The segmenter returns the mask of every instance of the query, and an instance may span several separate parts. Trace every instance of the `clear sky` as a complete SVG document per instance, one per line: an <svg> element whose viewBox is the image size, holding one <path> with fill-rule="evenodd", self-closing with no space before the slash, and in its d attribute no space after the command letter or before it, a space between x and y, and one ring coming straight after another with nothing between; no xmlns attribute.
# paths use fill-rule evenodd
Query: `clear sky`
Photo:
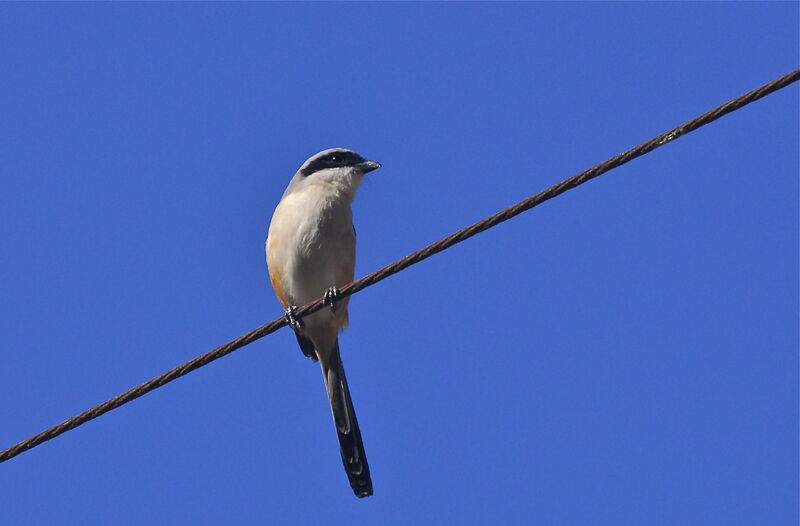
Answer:
<svg viewBox="0 0 800 526"><path fill-rule="evenodd" d="M271 336L0 466L0 521L4 524L473 524L790 525L798 519L798 88L796 84L356 295L341 345L373 475L376 496L358 501L346 483L318 366L303 357L288 329ZM354 205L360 276L799 66L797 2L772 3L210 4L0 4L0 448L6 447L283 314L268 282L262 247L272 212L292 174L307 157L327 147L345 146L383 164L364 184Z"/></svg>

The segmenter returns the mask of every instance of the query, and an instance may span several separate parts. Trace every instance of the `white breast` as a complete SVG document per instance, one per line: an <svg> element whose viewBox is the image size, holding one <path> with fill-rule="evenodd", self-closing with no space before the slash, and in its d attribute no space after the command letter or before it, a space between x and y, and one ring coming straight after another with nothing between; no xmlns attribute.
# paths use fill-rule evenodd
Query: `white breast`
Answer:
<svg viewBox="0 0 800 526"><path fill-rule="evenodd" d="M325 184L314 184L285 196L276 209L270 226L267 244L267 258L271 273L278 273L287 300L294 305L302 305L323 295L327 288L334 285L339 287L352 280L355 261L355 237L352 225L352 213L349 200L342 199Z"/></svg>

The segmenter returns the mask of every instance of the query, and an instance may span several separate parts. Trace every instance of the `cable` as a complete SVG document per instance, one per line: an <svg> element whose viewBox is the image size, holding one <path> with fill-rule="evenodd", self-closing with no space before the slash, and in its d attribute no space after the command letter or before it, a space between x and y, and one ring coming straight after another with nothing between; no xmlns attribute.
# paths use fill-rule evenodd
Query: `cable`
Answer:
<svg viewBox="0 0 800 526"><path fill-rule="evenodd" d="M799 68L653 138L587 170L565 180L537 194L454 233L341 288L340 297L352 295L402 270L559 195L722 117L791 84L800 80ZM106 401L0 452L0 462L4 462L24 452L125 404L205 365L255 341L287 325L286 320L282 317L274 320L202 355ZM322 297L294 311L297 319L317 311L323 307Z"/></svg>

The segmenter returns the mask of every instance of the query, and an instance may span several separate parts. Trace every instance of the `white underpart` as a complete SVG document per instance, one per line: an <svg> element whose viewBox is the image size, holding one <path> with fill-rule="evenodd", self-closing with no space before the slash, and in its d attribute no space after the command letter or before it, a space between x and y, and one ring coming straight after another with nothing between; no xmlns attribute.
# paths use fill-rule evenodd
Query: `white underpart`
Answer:
<svg viewBox="0 0 800 526"><path fill-rule="evenodd" d="M281 275L281 284L287 305L301 306L322 296L330 286L340 287L353 279L355 260L355 235L353 230L351 204L362 178L361 174L350 168L333 168L312 174L305 178L300 185L284 196L278 206L271 222L267 244L268 265ZM337 306L336 313L324 309L304 319L305 331L317 349L326 349L333 345L339 330L347 325L347 301L343 300Z"/></svg>

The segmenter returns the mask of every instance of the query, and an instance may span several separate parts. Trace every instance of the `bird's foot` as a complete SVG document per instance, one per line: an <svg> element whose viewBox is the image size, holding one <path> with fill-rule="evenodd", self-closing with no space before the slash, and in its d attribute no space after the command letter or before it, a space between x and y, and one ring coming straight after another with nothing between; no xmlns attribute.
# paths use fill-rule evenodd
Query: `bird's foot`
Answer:
<svg viewBox="0 0 800 526"><path fill-rule="evenodd" d="M340 293L337 287L331 285L325 292L323 298L323 304L329 307L333 313L336 309L336 303L340 297Z"/></svg>
<svg viewBox="0 0 800 526"><path fill-rule="evenodd" d="M298 307L293 305L285 309L285 318L288 324L293 330L297 331L303 328L302 320L296 318L294 314L297 308Z"/></svg>

